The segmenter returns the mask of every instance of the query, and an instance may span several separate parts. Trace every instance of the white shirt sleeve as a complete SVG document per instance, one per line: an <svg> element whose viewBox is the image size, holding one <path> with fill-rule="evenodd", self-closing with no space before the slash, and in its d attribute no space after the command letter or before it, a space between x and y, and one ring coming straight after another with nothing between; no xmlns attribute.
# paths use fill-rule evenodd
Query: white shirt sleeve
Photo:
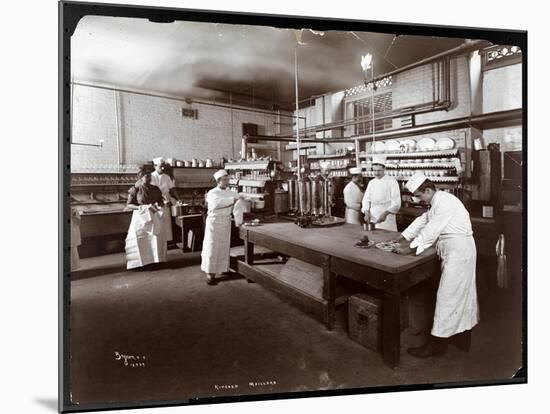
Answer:
<svg viewBox="0 0 550 414"><path fill-rule="evenodd" d="M416 238L419 233L428 222L428 213L426 212L420 216L415 219L402 233L402 235L406 240L410 241Z"/></svg>
<svg viewBox="0 0 550 414"><path fill-rule="evenodd" d="M390 190L391 204L389 208L389 212L393 214L397 214L399 211L401 207L401 193L398 182L396 180L392 180L390 184Z"/></svg>
<svg viewBox="0 0 550 414"><path fill-rule="evenodd" d="M416 237L411 244L411 248L417 248L417 255L422 253L426 249L433 245L444 229L448 225L454 214L454 204L442 202L432 207L434 210L431 218Z"/></svg>

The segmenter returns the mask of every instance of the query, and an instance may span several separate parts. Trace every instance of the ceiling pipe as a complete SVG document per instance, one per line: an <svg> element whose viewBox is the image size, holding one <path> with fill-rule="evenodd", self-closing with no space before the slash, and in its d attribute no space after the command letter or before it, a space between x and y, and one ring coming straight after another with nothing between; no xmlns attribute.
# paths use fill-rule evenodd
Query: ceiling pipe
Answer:
<svg viewBox="0 0 550 414"><path fill-rule="evenodd" d="M315 139L309 138L301 138L300 141L302 143L354 143L354 138L343 137L341 138L324 138L326 139L319 138ZM247 138L249 139L266 141L287 142L291 142L295 143L296 139L292 137L282 137L262 135L248 135Z"/></svg>
<svg viewBox="0 0 550 414"><path fill-rule="evenodd" d="M416 68L443 58L450 58L450 57L468 53L483 48L493 44L491 42L484 40L467 40L462 45L448 50L399 68L381 75L376 76L371 82L376 82L390 76L393 76L406 71Z"/></svg>
<svg viewBox="0 0 550 414"><path fill-rule="evenodd" d="M194 103L202 105L217 107L228 109L239 110L263 114L275 116L279 115L285 117L294 119L297 117L292 114L278 113L274 111L260 110L239 105L215 103L192 98L178 97L167 95L131 90L99 85L97 85L73 81L71 84L74 85L117 92L152 97L184 102L188 104L192 104ZM305 119L305 117L298 117L301 119Z"/></svg>
<svg viewBox="0 0 550 414"><path fill-rule="evenodd" d="M474 127L484 129L494 128L502 126L521 125L523 112L522 109L515 109L513 110L501 111L478 115L463 117L416 126L380 132L376 134L376 139L385 139L407 137L422 134L445 131L455 129L469 127ZM361 141L372 141L372 134L354 136L349 138Z"/></svg>

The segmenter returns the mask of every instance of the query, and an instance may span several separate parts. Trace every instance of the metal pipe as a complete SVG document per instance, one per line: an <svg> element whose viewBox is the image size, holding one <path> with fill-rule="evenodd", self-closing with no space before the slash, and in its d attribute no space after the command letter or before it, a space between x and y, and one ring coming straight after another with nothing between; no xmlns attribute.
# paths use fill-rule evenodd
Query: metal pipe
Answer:
<svg viewBox="0 0 550 414"><path fill-rule="evenodd" d="M377 116L377 120L391 119L414 115L446 109L446 105L436 101L434 101L413 107L401 108L385 112L385 115ZM362 123L371 121L371 114L365 116L346 121L340 121L333 123L329 123L324 127L311 127L308 132L320 132L323 130L335 129L336 128L356 125ZM286 138L292 137L289 135L277 135L277 137ZM301 133L305 133L303 129Z"/></svg>
<svg viewBox="0 0 550 414"><path fill-rule="evenodd" d="M355 142L353 138L329 138L325 139L319 138L307 138L305 139L301 139L301 143L331 143L335 142L342 143L351 143ZM270 136L264 135L250 135L249 137L250 139L266 141L289 142L296 142L295 138L289 137Z"/></svg>
<svg viewBox="0 0 550 414"><path fill-rule="evenodd" d="M371 82L376 82L385 78L391 76L401 73L440 59L471 52L471 51L481 49L491 44L489 41L483 40L476 40L474 41L468 40L461 45L451 49L439 53L432 56L404 66L381 75L376 76Z"/></svg>
<svg viewBox="0 0 550 414"><path fill-rule="evenodd" d="M124 89L100 85L96 85L80 82L76 82L72 81L71 84L74 85L86 87L119 92L144 96L160 98L177 101L188 103L194 103L202 105L245 111L277 116L277 113L273 111L262 110L250 108L240 105L229 105L188 98L182 98L173 96L133 90L129 89ZM294 114L289 113L287 114L283 113L279 115L290 118L297 118ZM300 119L305 119L304 117L300 117Z"/></svg>
<svg viewBox="0 0 550 414"><path fill-rule="evenodd" d="M377 134L377 139L384 139L404 137L461 128L468 127L483 127L487 123L511 125L521 124L522 120L522 109L515 109L513 110L501 111L478 115L462 117L448 120L430 123L418 126L402 128L388 131L384 131ZM372 140L372 134L365 134L365 135L351 137L360 141L367 141Z"/></svg>
<svg viewBox="0 0 550 414"><path fill-rule="evenodd" d="M120 130L119 113L118 96L118 92L114 91L115 116L116 139L117 162L117 171L120 172L121 160L121 153Z"/></svg>
<svg viewBox="0 0 550 414"><path fill-rule="evenodd" d="M295 86L295 105L296 127L296 138L297 160L297 169L298 177L301 178L301 153L300 140L299 129L300 131L299 122L299 105L298 98L299 94L298 87L298 69L297 56L298 42L295 46L294 55L294 64ZM300 211L300 215L303 215L303 207L302 199L300 196L300 205L299 207Z"/></svg>

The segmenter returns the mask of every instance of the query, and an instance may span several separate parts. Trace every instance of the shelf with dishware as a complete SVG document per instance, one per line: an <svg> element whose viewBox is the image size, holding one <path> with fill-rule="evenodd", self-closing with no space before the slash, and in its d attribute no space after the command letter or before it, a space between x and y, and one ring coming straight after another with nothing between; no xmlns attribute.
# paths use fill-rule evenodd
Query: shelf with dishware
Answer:
<svg viewBox="0 0 550 414"><path fill-rule="evenodd" d="M379 151L371 152L366 152L364 151L359 154L359 158L372 158L372 156L383 155L390 159L395 158L399 159L404 158L432 157L448 157L457 156L458 152L458 148L453 148L455 149L426 151L394 152Z"/></svg>

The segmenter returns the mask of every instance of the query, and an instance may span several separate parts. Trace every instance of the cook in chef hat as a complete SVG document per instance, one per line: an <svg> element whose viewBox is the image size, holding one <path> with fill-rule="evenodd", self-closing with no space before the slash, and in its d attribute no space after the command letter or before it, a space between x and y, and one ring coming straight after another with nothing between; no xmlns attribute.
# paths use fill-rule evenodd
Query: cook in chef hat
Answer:
<svg viewBox="0 0 550 414"><path fill-rule="evenodd" d="M153 163L155 166L160 165L162 165L165 161L163 157L158 157L153 159Z"/></svg>
<svg viewBox="0 0 550 414"><path fill-rule="evenodd" d="M221 178L228 175L227 171L223 169L220 169L214 173L214 179L218 182L220 178Z"/></svg>
<svg viewBox="0 0 550 414"><path fill-rule="evenodd" d="M375 165L380 165L384 167L386 167L386 156L382 155L374 155L372 159L372 164Z"/></svg>
<svg viewBox="0 0 550 414"><path fill-rule="evenodd" d="M420 187L428 178L422 173L418 172L414 174L410 180L408 180L405 186L407 190L414 194Z"/></svg>

